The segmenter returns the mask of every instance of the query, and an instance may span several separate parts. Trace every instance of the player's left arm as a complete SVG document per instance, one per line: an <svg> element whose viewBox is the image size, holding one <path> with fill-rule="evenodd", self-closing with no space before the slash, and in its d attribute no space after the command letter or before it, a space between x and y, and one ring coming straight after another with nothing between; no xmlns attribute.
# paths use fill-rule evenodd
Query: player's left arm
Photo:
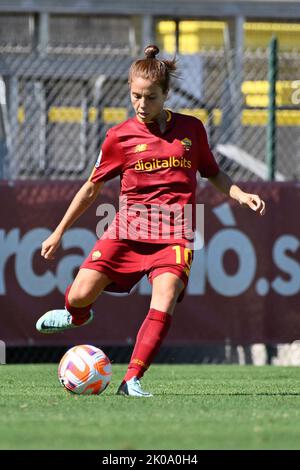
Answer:
<svg viewBox="0 0 300 470"><path fill-rule="evenodd" d="M229 176L221 170L214 176L207 179L220 191L224 193L241 204L243 206L249 207L249 208L257 213L261 216L265 214L265 202L256 194L247 193L243 191L235 184L233 182Z"/></svg>

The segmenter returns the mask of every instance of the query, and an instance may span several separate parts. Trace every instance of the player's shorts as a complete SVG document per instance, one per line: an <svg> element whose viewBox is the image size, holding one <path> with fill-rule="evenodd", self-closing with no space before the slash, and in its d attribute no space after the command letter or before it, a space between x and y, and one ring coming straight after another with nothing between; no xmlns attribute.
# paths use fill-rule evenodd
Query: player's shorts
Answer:
<svg viewBox="0 0 300 470"><path fill-rule="evenodd" d="M152 284L154 278L163 273L172 273L178 276L183 282L184 288L178 298L178 303L182 300L188 281L193 255L193 251L182 245L174 244L152 244L130 240L109 239L97 240L93 249L80 268L92 269L106 274L112 281L104 290L111 292L129 292L141 279L144 275L148 275L148 280Z"/></svg>

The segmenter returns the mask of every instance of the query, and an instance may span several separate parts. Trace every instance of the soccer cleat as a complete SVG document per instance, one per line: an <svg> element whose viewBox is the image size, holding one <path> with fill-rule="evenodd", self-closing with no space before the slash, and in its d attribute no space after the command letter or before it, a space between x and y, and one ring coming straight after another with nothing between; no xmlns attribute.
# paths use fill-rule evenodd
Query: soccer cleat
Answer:
<svg viewBox="0 0 300 470"><path fill-rule="evenodd" d="M49 311L39 318L36 324L36 328L40 333L49 334L60 332L65 330L70 329L89 324L93 319L93 312L94 311L90 310L90 316L85 322L80 325L76 325L72 323L72 317L70 313L65 309L58 309Z"/></svg>
<svg viewBox="0 0 300 470"><path fill-rule="evenodd" d="M117 392L117 395L129 396L140 397L150 397L154 396L150 393L144 391L141 386L140 381L135 375L133 378L126 382L122 382Z"/></svg>

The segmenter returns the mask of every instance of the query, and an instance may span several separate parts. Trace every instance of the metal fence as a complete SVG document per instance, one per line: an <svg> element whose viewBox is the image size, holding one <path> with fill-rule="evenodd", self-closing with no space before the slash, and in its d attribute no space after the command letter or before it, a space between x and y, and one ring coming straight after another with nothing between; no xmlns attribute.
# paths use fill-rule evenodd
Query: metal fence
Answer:
<svg viewBox="0 0 300 470"><path fill-rule="evenodd" d="M2 53L0 60L0 178L5 179L85 179L90 173L108 128L132 115L127 82L127 73L133 58L127 51L91 52L77 50L67 54L57 53L40 54L34 53ZM208 50L197 54L178 55L179 79L173 83L167 106L172 110L195 115L203 121L207 129L211 146L222 168L238 180L267 179L266 152L268 89L268 50L234 52L230 50ZM300 178L300 91L299 73L300 53L280 53L278 57L276 154L277 158L276 180ZM161 56L166 57L162 50Z"/></svg>

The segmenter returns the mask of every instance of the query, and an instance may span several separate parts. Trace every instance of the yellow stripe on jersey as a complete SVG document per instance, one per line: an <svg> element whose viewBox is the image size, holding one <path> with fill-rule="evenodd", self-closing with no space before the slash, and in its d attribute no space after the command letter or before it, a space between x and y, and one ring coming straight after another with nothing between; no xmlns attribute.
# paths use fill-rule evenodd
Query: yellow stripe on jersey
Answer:
<svg viewBox="0 0 300 470"><path fill-rule="evenodd" d="M169 122L171 120L172 116L171 110L170 112L168 109L165 109L166 115L167 113L167 117L166 121Z"/></svg>

